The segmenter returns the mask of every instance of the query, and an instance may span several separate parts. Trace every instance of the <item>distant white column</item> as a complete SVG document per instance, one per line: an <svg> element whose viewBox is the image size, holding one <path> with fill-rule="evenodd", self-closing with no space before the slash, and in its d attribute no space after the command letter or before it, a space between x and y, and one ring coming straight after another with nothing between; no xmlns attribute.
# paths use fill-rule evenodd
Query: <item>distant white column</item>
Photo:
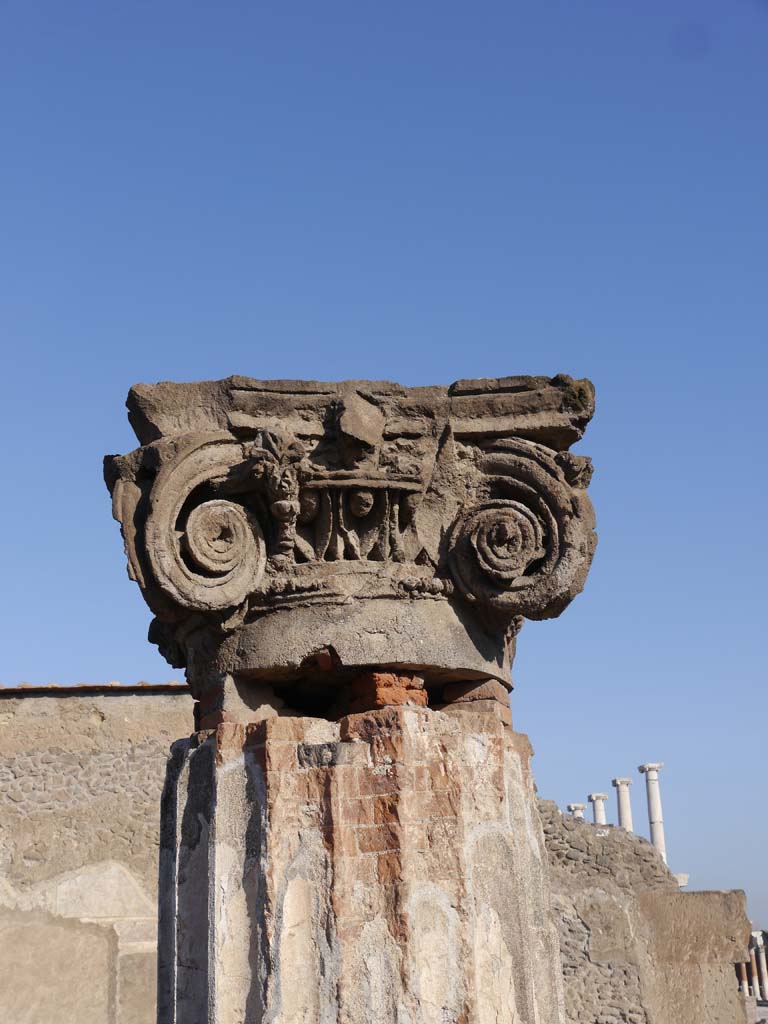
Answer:
<svg viewBox="0 0 768 1024"><path fill-rule="evenodd" d="M667 859L658 772L664 767L663 763L646 763L638 767L639 772L646 775L646 785L651 842L658 851L666 864Z"/></svg>
<svg viewBox="0 0 768 1024"><path fill-rule="evenodd" d="M750 965L751 969L752 991L753 997L758 1001L762 999L760 984L758 977L758 972L754 945L749 948Z"/></svg>
<svg viewBox="0 0 768 1024"><path fill-rule="evenodd" d="M567 805L567 810L571 813L574 818L583 819L584 817L585 804L581 803L571 803Z"/></svg>
<svg viewBox="0 0 768 1024"><path fill-rule="evenodd" d="M633 832L633 823L629 788L632 783L632 778L613 778L612 785L617 789L618 820L619 826L629 832Z"/></svg>
<svg viewBox="0 0 768 1024"><path fill-rule="evenodd" d="M753 932L753 937L757 962L759 981L762 992L762 998L768 1001L768 965L766 961L766 957L765 946L762 931Z"/></svg>
<svg viewBox="0 0 768 1024"><path fill-rule="evenodd" d="M605 803L608 799L608 795L604 793L592 793L588 795L588 800L593 806L593 820L596 825L605 825L607 822L606 818Z"/></svg>

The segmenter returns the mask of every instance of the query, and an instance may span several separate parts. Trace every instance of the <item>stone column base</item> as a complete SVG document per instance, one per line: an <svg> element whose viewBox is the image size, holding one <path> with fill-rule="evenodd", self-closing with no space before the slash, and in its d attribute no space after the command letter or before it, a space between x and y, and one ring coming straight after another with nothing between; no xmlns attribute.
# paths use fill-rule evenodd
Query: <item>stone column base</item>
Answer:
<svg viewBox="0 0 768 1024"><path fill-rule="evenodd" d="M552 918L543 838L529 766L529 740L486 712L450 714L424 708L396 707L351 715L336 723L320 719L276 717L246 726L227 724L173 745L162 808L160 901L159 1024L513 1024L564 1024L559 946Z"/></svg>

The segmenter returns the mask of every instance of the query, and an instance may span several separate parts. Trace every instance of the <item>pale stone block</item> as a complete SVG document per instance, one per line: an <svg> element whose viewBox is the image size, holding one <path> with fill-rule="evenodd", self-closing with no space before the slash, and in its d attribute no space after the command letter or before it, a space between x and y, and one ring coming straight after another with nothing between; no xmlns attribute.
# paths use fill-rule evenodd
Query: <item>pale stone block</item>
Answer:
<svg viewBox="0 0 768 1024"><path fill-rule="evenodd" d="M100 864L88 865L78 871L54 880L50 883L55 889L55 909L57 914L64 917L86 918L92 920L103 918L152 918L156 912L156 906L133 875L124 866L114 862L105 862Z"/></svg>
<svg viewBox="0 0 768 1024"><path fill-rule="evenodd" d="M120 955L118 962L117 989L117 1019L115 1024L155 1024L156 1019L157 973L157 963L156 950L149 952Z"/></svg>
<svg viewBox="0 0 768 1024"><path fill-rule="evenodd" d="M112 1019L111 979L116 976L117 944L112 930L97 926L54 919L42 912L18 912L0 911L0 947L3 951L3 964L0 973L0 1006L3 1021L13 1024L106 1024Z"/></svg>

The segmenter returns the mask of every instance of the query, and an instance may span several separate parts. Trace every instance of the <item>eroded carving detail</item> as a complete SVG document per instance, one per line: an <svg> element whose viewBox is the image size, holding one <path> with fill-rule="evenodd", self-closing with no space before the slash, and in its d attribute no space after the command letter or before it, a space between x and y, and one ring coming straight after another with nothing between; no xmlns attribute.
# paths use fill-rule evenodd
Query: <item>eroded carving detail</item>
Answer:
<svg viewBox="0 0 768 1024"><path fill-rule="evenodd" d="M559 377L466 381L447 388L402 388L397 385L350 382L339 385L248 381L238 377L214 384L139 386L130 393L129 408L143 446L132 454L106 459L106 475L125 540L130 571L158 618L152 634L169 656L184 662L218 646L213 638L259 626L239 644L240 662L300 673L310 650L301 655L298 641L279 640L281 633L307 629L308 619L274 619L275 629L266 636L264 621L276 613L309 608L360 610L360 601L370 602L371 638L380 630L413 631L402 661L420 669L429 659L428 619L421 613L409 626L407 608L420 601L447 604L440 623L461 644L466 631L467 656L446 655L444 669L464 660L467 673L506 672L504 648L519 627L518 617L541 618L558 614L582 587L594 548L594 519L587 494L590 460L568 453L567 446L580 436L592 412L592 385ZM364 665L368 626L360 625L354 658ZM332 648L340 610L329 626L323 645ZM408 602L400 611L383 602ZM378 648L370 663L382 663ZM296 646L295 656L279 652Z"/></svg>
<svg viewBox="0 0 768 1024"><path fill-rule="evenodd" d="M593 510L584 492L578 493L570 486L554 452L524 439L498 442L484 453L478 464L494 498L470 507L454 523L449 540L449 564L453 577L466 599L536 619L557 615L581 589L595 546ZM586 471L571 455L568 465L573 475Z"/></svg>

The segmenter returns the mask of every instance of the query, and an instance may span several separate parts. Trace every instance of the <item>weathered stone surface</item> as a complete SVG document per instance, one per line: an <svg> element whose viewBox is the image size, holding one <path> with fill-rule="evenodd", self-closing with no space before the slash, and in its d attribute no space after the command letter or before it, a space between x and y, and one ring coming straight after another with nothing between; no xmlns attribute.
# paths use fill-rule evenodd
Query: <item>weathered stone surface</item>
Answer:
<svg viewBox="0 0 768 1024"><path fill-rule="evenodd" d="M129 394L129 415L143 447L128 455L108 457L104 468L124 537L130 571L156 616L150 635L173 665L184 666L196 697L224 676L267 683L304 714L338 702L330 687L342 687L363 670L417 672L431 689L449 682L494 677L507 684L515 637L523 619L557 615L583 587L595 544L593 512L585 491L592 471L589 460L566 449L581 436L595 406L591 383L562 376L463 381L447 387L407 388L384 382L255 381L244 377L198 384L137 385Z"/></svg>
<svg viewBox="0 0 768 1024"><path fill-rule="evenodd" d="M460 701L443 706L442 710L449 714L469 714L488 713L498 720L510 726L512 725L512 715L509 703L503 704L496 700L479 700L475 701Z"/></svg>
<svg viewBox="0 0 768 1024"><path fill-rule="evenodd" d="M29 1024L78 1024L113 1020L104 1009L108 992L116 994L116 1024L155 1024L156 918L143 919L148 898L154 901L159 825L158 805L169 741L187 730L193 701L183 687L173 695L146 688L124 694L84 689L68 691L0 691L0 958L0 1019ZM602 1020L638 1024L743 1024L744 1016L734 994L731 962L746 957L742 896L738 894L681 893L658 855L646 840L614 828L599 828L561 816L552 803L540 802L556 911L568 1024L590 1024ZM314 770L356 761L353 752L374 739L370 715L348 718L341 726L276 717L268 737L296 743L296 765ZM83 885L106 860L117 905L138 916L94 924L56 914L55 902L61 880L81 879ZM94 773L76 801L58 803L49 796L65 769L62 752L83 763L93 762ZM520 734L504 731L526 770L530 749ZM382 800L373 818L393 815ZM29 827L35 829L39 845L28 842Z"/></svg>
<svg viewBox="0 0 768 1024"><path fill-rule="evenodd" d="M743 958L750 931L743 892L680 892L675 879L654 847L642 838L618 828L599 826L562 815L553 803L539 801L551 873L550 878L560 938L568 1024L738 1024L746 1024L744 1002L737 989L733 963Z"/></svg>
<svg viewBox="0 0 768 1024"><path fill-rule="evenodd" d="M17 1024L50 1024L55 1021L66 1024L104 1024L114 1019L114 996L110 988L116 954L114 936L97 926L57 919L43 912L20 913L0 910L0 948L4 952L0 974L0 1011L3 1020Z"/></svg>
<svg viewBox="0 0 768 1024"><path fill-rule="evenodd" d="M176 745L165 793L161 891L160 1020L198 1024L207 997L210 1021L344 1022L350 1024L411 1021L428 1023L562 1022L562 993L556 935L551 915L543 846L528 762L530 746L487 714L449 716L426 709L391 707L332 721L274 718L249 726L227 726Z"/></svg>
<svg viewBox="0 0 768 1024"><path fill-rule="evenodd" d="M481 682L451 683L442 690L442 698L446 703L496 700L505 706L509 706L509 693L506 687L497 681L491 679Z"/></svg>
<svg viewBox="0 0 768 1024"><path fill-rule="evenodd" d="M129 413L142 448L105 461L105 475L122 529L130 571L156 616L149 634L172 664L186 669L199 730L215 728L215 737L174 748L163 801L160 1024L267 1022L363 1021L492 1024L512 1012L519 1024L562 1023L562 995L526 746L513 739L506 687L521 621L557 616L582 588L595 549L594 514L586 492L592 464L567 452L593 415L593 391L589 382L560 377L461 381L449 387L410 388L383 382L262 382L239 378L193 385L137 386L129 396ZM470 681L453 706L443 687Z"/></svg>
<svg viewBox="0 0 768 1024"><path fill-rule="evenodd" d="M156 1024L157 994L156 980L157 968L156 942L150 952L127 954L121 957L116 995L116 1013L118 1024ZM67 1020L60 1024L70 1024Z"/></svg>
<svg viewBox="0 0 768 1024"><path fill-rule="evenodd" d="M0 1020L25 1024L154 1024L156 999L157 868L160 794L168 747L173 738L188 731L193 702L185 686L123 689L105 687L0 690L0 964Z"/></svg>
<svg viewBox="0 0 768 1024"><path fill-rule="evenodd" d="M17 889L45 883L52 877L80 871L95 863L118 862L140 880L152 903L156 895L156 819L163 782L158 777L158 765L164 765L171 742L190 731L192 701L185 687L162 689L147 699L140 690L120 689L82 696L75 690L48 691L46 695L23 695L24 691L0 691L0 843L2 876Z"/></svg>

